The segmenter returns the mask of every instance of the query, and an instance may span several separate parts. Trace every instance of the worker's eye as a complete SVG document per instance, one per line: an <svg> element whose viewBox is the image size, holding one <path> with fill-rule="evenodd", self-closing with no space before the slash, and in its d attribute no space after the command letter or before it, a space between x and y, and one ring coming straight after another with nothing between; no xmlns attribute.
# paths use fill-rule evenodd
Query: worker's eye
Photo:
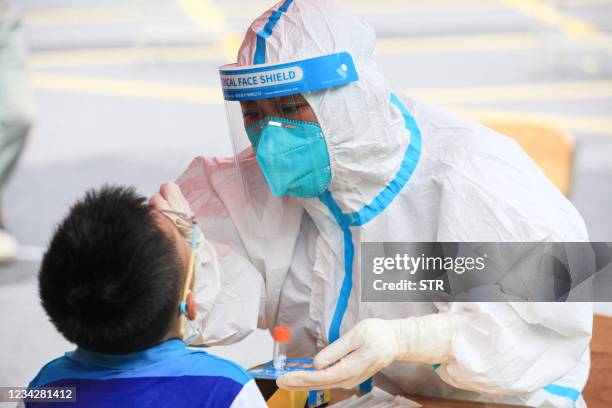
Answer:
<svg viewBox="0 0 612 408"><path fill-rule="evenodd" d="M243 119L251 121L253 120L257 120L259 117L260 116L259 111L255 110L251 110L253 111L244 111L243 114Z"/></svg>
<svg viewBox="0 0 612 408"><path fill-rule="evenodd" d="M288 116L292 116L297 115L300 111L306 104L304 103L292 103L288 104L283 104L281 108L283 115Z"/></svg>

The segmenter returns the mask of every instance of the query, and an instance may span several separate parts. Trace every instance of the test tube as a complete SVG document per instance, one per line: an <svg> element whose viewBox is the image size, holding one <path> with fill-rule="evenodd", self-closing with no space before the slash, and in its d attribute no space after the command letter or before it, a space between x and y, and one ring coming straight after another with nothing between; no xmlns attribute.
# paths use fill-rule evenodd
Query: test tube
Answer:
<svg viewBox="0 0 612 408"><path fill-rule="evenodd" d="M291 336L291 331L289 327L283 326L276 326L273 331L274 346L273 353L273 365L275 369L280 370L284 370L286 366L287 356L287 344L290 340Z"/></svg>

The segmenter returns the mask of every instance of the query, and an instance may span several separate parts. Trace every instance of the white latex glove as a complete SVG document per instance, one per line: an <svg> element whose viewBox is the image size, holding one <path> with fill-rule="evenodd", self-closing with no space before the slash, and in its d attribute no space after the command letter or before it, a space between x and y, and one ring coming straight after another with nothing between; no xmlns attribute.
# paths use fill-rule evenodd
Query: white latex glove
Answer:
<svg viewBox="0 0 612 408"><path fill-rule="evenodd" d="M277 378L277 385L287 390L298 390L340 388L353 388L395 361L408 361L426 364L444 364L448 360L451 341L455 331L455 327L452 315L444 313L396 320L366 319L360 322L344 335L317 354L313 362L318 371L303 371L289 373Z"/></svg>
<svg viewBox="0 0 612 408"><path fill-rule="evenodd" d="M182 193L179 187L175 183L169 182L161 185L159 193L154 194L150 199L149 202L154 208L160 211L170 219L176 226L181 234L191 246L192 236L192 221L193 213L188 202ZM202 234L198 234L198 238L197 247L200 247L204 239Z"/></svg>

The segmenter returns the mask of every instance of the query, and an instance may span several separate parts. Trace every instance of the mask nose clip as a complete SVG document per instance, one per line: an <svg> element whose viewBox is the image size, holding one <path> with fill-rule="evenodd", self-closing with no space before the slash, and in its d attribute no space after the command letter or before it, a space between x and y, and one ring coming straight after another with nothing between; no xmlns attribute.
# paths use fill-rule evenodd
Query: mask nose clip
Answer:
<svg viewBox="0 0 612 408"><path fill-rule="evenodd" d="M254 125L251 129L251 131L255 133L259 133L264 130L265 126L272 126L284 128L292 129L296 128L296 125L289 123L280 122L280 121L272 119L264 119L259 123Z"/></svg>
<svg viewBox="0 0 612 408"><path fill-rule="evenodd" d="M273 120L266 120L268 121L264 121L264 125L274 126L278 127L294 129L296 126L290 123L285 123Z"/></svg>

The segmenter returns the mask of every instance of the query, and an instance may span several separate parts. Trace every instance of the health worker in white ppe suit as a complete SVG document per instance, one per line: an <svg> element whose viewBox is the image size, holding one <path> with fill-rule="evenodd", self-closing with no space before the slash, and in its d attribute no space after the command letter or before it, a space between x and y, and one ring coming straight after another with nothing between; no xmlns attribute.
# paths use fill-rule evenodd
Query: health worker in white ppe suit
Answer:
<svg viewBox="0 0 612 408"><path fill-rule="evenodd" d="M253 21L240 48L237 63L220 68L235 158L196 157L175 184L166 184L150 201L159 207L194 213L205 236L200 248L195 294L202 331L196 342L212 345L237 342L256 329L285 325L293 329L288 357L314 357L319 372L286 374L277 383L287 389L367 386L367 379L390 392L560 407L585 406L581 394L588 375L593 306L587 303L366 303L359 300L360 242L401 241L588 241L584 223L574 208L512 139L396 92L378 70L372 57L376 33L335 0L284 0Z"/></svg>

